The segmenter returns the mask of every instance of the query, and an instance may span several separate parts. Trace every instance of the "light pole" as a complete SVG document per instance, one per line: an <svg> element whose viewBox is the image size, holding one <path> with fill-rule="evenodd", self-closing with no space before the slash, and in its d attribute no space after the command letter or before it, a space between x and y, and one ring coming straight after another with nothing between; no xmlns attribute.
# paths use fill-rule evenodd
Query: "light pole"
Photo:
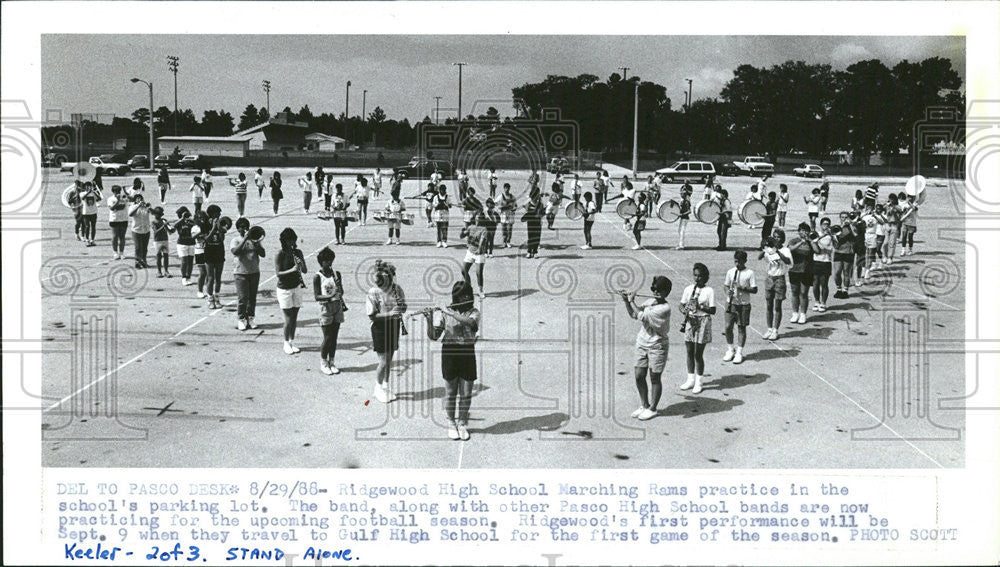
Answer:
<svg viewBox="0 0 1000 567"><path fill-rule="evenodd" d="M266 94L266 107L269 121L271 116L269 106L269 96L271 88L271 84L269 80L264 80L262 83L262 87Z"/></svg>
<svg viewBox="0 0 1000 567"><path fill-rule="evenodd" d="M684 79L687 81L688 85L688 94L687 98L689 108L692 102L692 79L688 78L689 79Z"/></svg>
<svg viewBox="0 0 1000 567"><path fill-rule="evenodd" d="M149 166L152 170L154 157L154 145L153 112L153 87L152 82L148 82L137 78L132 78L131 83L137 83L141 82L147 85L149 90Z"/></svg>
<svg viewBox="0 0 1000 567"><path fill-rule="evenodd" d="M462 73L463 67L468 63L461 62L457 62L452 64L459 67L459 78L458 101L458 119L460 123L462 119Z"/></svg>
<svg viewBox="0 0 1000 567"><path fill-rule="evenodd" d="M345 141L348 137L348 132L349 110L349 92L351 84L351 81L347 81L346 85L345 106L345 116L344 131L344 135Z"/></svg>
<svg viewBox="0 0 1000 567"><path fill-rule="evenodd" d="M633 179L637 174L637 155L638 123L639 86L637 81L635 86L634 107L634 119L633 142L633 158L632 163Z"/></svg>
<svg viewBox="0 0 1000 567"><path fill-rule="evenodd" d="M365 114L366 110L366 100L367 90L363 90L363 102L361 118L362 133L359 139L363 142L365 140L366 120Z"/></svg>
<svg viewBox="0 0 1000 567"><path fill-rule="evenodd" d="M439 123L439 109L440 101L442 97L440 96L435 96L436 105L435 114L435 124L438 125Z"/></svg>
<svg viewBox="0 0 1000 567"><path fill-rule="evenodd" d="M627 67L619 67L618 69L624 70L623 71L622 81L628 80L627 79L627 71L631 68Z"/></svg>
<svg viewBox="0 0 1000 567"><path fill-rule="evenodd" d="M174 116L173 120L174 124L174 136L178 135L178 123L179 119L178 110L178 99L177 76L179 65L179 58L175 56L167 56L169 69L173 72L174 78Z"/></svg>

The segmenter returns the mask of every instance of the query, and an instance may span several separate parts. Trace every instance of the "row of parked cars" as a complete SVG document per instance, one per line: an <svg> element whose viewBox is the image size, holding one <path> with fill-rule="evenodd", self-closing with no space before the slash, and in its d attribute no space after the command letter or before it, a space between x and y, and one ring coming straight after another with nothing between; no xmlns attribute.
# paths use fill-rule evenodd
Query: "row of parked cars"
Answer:
<svg viewBox="0 0 1000 567"><path fill-rule="evenodd" d="M148 157L144 155L136 155L126 161L121 161L119 157L113 154L105 154L92 157L87 161L102 173L100 174L110 176L123 175L134 169L149 169ZM208 162L203 156L197 155L178 156L174 155L159 155L154 157L154 165L156 169L165 166L172 169L202 170L210 168ZM58 166L64 172L72 171L78 163L47 156L43 161L43 167L53 167Z"/></svg>
<svg viewBox="0 0 1000 567"><path fill-rule="evenodd" d="M680 161L655 172L666 182L696 181L704 183L713 176L735 176L746 175L758 177L775 175L775 167L763 157L755 156L746 156L744 160L720 164L717 168L713 162L705 161ZM808 178L812 177L821 178L825 176L825 170L817 164L805 164L793 169L793 175Z"/></svg>

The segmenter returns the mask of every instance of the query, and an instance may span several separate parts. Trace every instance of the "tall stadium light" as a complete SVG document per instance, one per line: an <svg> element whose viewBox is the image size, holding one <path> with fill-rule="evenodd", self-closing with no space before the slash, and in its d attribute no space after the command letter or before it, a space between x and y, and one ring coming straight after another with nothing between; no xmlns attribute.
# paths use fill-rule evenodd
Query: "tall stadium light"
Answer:
<svg viewBox="0 0 1000 567"><path fill-rule="evenodd" d="M635 85L634 106L634 118L633 141L633 153L632 166L633 178L635 178L637 174L637 150L638 146L637 142L638 136L638 121L639 85L637 80Z"/></svg>
<svg viewBox="0 0 1000 567"><path fill-rule="evenodd" d="M435 110L435 125L439 124L439 111L441 96L435 96L436 105Z"/></svg>
<svg viewBox="0 0 1000 567"><path fill-rule="evenodd" d="M688 106L689 108L693 101L692 98L692 79L688 78L689 79L684 79L687 81L688 85L688 97L687 95L688 102Z"/></svg>
<svg viewBox="0 0 1000 567"><path fill-rule="evenodd" d="M271 116L270 109L269 95L271 90L271 82L268 80L264 80L262 83L262 87L266 94L266 107L269 120Z"/></svg>
<svg viewBox="0 0 1000 567"><path fill-rule="evenodd" d="M627 67L619 67L618 69L622 70L623 72L622 81L626 81L627 79L627 71L631 68Z"/></svg>
<svg viewBox="0 0 1000 567"><path fill-rule="evenodd" d="M344 136L345 140L348 139L348 133L349 111L349 92L351 84L351 81L347 81L346 84L345 107L345 115L344 132Z"/></svg>
<svg viewBox="0 0 1000 567"><path fill-rule="evenodd" d="M168 62L168 67L172 72L174 76L174 129L174 135L178 136L178 124L179 120L178 109L178 96L177 77L179 66L179 58L176 56L167 56Z"/></svg>
<svg viewBox="0 0 1000 567"><path fill-rule="evenodd" d="M454 66L458 66L459 70L458 95L458 119L460 123L462 119L462 73L463 67L468 63L461 62L452 63Z"/></svg>
<svg viewBox="0 0 1000 567"><path fill-rule="evenodd" d="M149 167L152 168L153 164L154 154L153 101L153 87L152 82L148 82L137 78L133 78L129 81L136 83L142 82L148 86L149 94Z"/></svg>

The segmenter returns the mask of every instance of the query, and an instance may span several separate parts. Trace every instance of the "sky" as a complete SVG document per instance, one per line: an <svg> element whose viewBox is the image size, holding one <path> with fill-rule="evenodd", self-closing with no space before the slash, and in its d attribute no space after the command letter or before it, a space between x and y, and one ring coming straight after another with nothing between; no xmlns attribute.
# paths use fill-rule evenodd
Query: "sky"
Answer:
<svg viewBox="0 0 1000 567"><path fill-rule="evenodd" d="M350 114L361 115L363 90L367 90L366 113L380 105L389 118L418 120L435 114L435 96L441 96L441 118L455 114L458 103L458 69L453 62L465 62L462 85L463 114L484 112L487 106L496 106L504 117L514 112L509 102L513 86L542 81L548 75L592 74L604 79L628 65L628 73L665 86L675 108L683 104L687 78L692 79L694 100L717 95L739 65L769 66L792 59L829 64L838 70L863 59L879 58L890 67L902 59L916 61L935 56L948 58L965 81L965 41L959 36L908 37L850 36L679 36L353 35L43 35L41 48L42 108L70 113L96 113L129 116L136 108L148 106L148 89L128 80L134 76L154 83L154 106L173 107L173 76L167 65L167 55L179 56L178 90L179 108L191 108L199 118L205 109L225 109L237 119L247 104L265 105L262 80L271 81L271 114L289 106L295 111L307 104L314 114L344 112L346 84L350 80Z"/></svg>

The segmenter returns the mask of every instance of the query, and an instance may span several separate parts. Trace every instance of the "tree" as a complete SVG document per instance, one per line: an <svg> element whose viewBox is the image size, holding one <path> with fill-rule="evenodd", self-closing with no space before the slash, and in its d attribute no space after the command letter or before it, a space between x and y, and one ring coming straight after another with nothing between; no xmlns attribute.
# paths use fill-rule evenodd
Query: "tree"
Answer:
<svg viewBox="0 0 1000 567"><path fill-rule="evenodd" d="M313 114L309 108L308 105L304 105L295 116L296 120L308 123L311 127L314 117Z"/></svg>
<svg viewBox="0 0 1000 567"><path fill-rule="evenodd" d="M201 123L201 134L207 136L228 136L233 133L234 125L233 117L229 113L224 111L209 110L205 111Z"/></svg>
<svg viewBox="0 0 1000 567"><path fill-rule="evenodd" d="M267 109L262 107L259 111L258 115L259 123L267 122L271 118Z"/></svg>
<svg viewBox="0 0 1000 567"><path fill-rule="evenodd" d="M261 117L256 107L252 104L248 104L240 117L238 128L240 130L248 129L261 123Z"/></svg>
<svg viewBox="0 0 1000 567"><path fill-rule="evenodd" d="M380 106L376 106L369 114L368 121L377 126L385 122L386 118L386 114Z"/></svg>
<svg viewBox="0 0 1000 567"><path fill-rule="evenodd" d="M135 110L131 115L132 120L144 126L148 127L149 117L150 113L148 108L143 107Z"/></svg>
<svg viewBox="0 0 1000 567"><path fill-rule="evenodd" d="M894 90L893 78L889 69L880 60L867 60L852 64L845 71L838 73L839 88L834 104L834 115L840 123L838 130L844 138L843 142L866 166L869 162L871 153L878 147L882 141L893 137L892 126L899 121L892 119L892 108L893 102L889 100Z"/></svg>

